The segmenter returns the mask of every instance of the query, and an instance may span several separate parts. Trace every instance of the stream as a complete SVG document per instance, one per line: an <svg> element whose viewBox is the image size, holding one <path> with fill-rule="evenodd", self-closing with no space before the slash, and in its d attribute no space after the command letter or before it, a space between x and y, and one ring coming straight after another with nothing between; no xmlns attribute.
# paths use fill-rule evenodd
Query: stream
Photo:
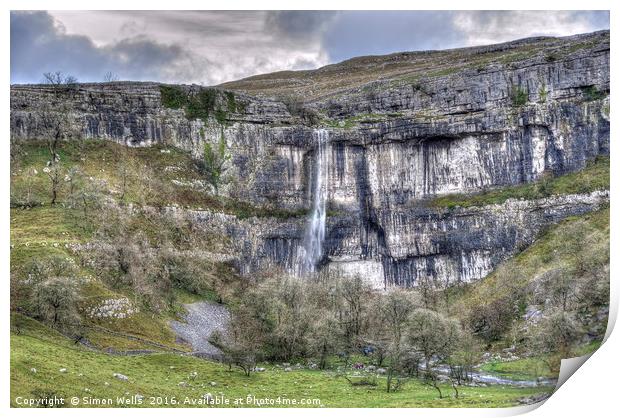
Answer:
<svg viewBox="0 0 620 418"><path fill-rule="evenodd" d="M516 380L495 375L490 373L479 371L473 371L469 373L474 383L482 383L490 385L505 385L521 387L555 386L557 382L557 379L549 379L523 380ZM448 366L443 365L436 368L440 376L448 377L450 373L450 370Z"/></svg>

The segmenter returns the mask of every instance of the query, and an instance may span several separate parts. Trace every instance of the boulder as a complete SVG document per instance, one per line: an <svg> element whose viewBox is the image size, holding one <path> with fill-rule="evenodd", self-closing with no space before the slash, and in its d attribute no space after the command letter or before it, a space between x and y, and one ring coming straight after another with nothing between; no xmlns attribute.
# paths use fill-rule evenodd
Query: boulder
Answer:
<svg viewBox="0 0 620 418"><path fill-rule="evenodd" d="M129 379L126 375L119 373L113 373L113 377L117 378L119 380L124 381L128 381Z"/></svg>

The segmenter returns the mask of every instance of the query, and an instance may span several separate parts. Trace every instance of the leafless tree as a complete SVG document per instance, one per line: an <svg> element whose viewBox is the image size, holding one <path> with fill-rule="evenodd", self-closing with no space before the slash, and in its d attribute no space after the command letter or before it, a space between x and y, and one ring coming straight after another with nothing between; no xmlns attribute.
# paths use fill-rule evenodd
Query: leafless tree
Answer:
<svg viewBox="0 0 620 418"><path fill-rule="evenodd" d="M127 155L127 151L125 147L119 147L115 155L117 163L117 170L120 181L119 201L122 205L125 201L129 185L130 178L132 173L131 172L130 162Z"/></svg>
<svg viewBox="0 0 620 418"><path fill-rule="evenodd" d="M373 298L367 298L365 303L370 311L367 316L369 324L365 329L362 337L365 347L369 348L375 358L376 367L381 367L385 360L387 369L386 380L386 389L388 393L398 391L410 377L417 374L418 367L420 360L416 354L405 341L411 315L418 303L417 294L411 291L402 289L393 289L384 294L375 294Z"/></svg>
<svg viewBox="0 0 620 418"><path fill-rule="evenodd" d="M110 71L109 71L104 74L103 81L107 83L112 82L118 81L119 79L118 75Z"/></svg>
<svg viewBox="0 0 620 418"><path fill-rule="evenodd" d="M235 366L241 369L246 376L250 376L261 356L262 341L261 340L262 336L256 326L256 321L244 316L232 316L230 330L225 334L218 331L213 332L209 338L210 343L221 350L223 354L223 361L229 365L229 367Z"/></svg>
<svg viewBox="0 0 620 418"><path fill-rule="evenodd" d="M50 205L56 205L63 174L63 170L59 162L59 158L58 160L51 159L53 160L48 161L47 166L43 168L43 172L47 175L50 181L51 193L51 198Z"/></svg>
<svg viewBox="0 0 620 418"><path fill-rule="evenodd" d="M440 399L444 397L439 384L439 377L434 365L446 362L456 349L460 334L460 328L456 321L446 318L437 312L426 309L418 309L412 313L407 340L412 349L421 354L424 360L424 383L434 388L438 391Z"/></svg>
<svg viewBox="0 0 620 418"><path fill-rule="evenodd" d="M63 257L52 257L47 259L33 261L26 269L30 283L31 291L29 302L32 314L37 317L62 331L72 331L78 328L80 320L77 310L77 305L79 298L73 277L76 271L75 266Z"/></svg>
<svg viewBox="0 0 620 418"><path fill-rule="evenodd" d="M77 78L71 75L66 74L60 71L54 72L47 72L43 74L44 82L52 87L53 91L57 95L64 91L68 91L75 88L78 82Z"/></svg>
<svg viewBox="0 0 620 418"><path fill-rule="evenodd" d="M365 326L366 303L365 302L371 293L370 287L365 283L361 277L341 279L337 285L336 292L337 302L336 311L344 339L351 349L355 347Z"/></svg>
<svg viewBox="0 0 620 418"><path fill-rule="evenodd" d="M47 174L50 180L51 192L51 205L56 204L61 183L63 176L63 172L59 150L62 141L76 136L76 132L69 109L65 106L59 106L54 109L49 108L42 112L41 121L43 135L46 139L49 153L49 159L43 171Z"/></svg>

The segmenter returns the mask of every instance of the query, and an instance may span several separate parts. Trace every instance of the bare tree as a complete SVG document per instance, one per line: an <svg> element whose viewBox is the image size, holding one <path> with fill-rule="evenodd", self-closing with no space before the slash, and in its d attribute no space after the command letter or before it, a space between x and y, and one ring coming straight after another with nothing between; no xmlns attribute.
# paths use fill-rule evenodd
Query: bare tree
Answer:
<svg viewBox="0 0 620 418"><path fill-rule="evenodd" d="M444 397L439 384L439 377L436 369L436 365L446 361L455 351L459 338L460 330L457 322L446 318L437 312L426 309L417 309L412 315L407 339L409 344L416 352L420 353L424 360L424 383L434 388L438 391L440 399Z"/></svg>
<svg viewBox="0 0 620 418"><path fill-rule="evenodd" d="M60 71L54 72L47 72L43 74L45 84L50 85L53 89L55 94L58 95L63 91L67 91L72 89L76 87L78 81L76 77L64 73Z"/></svg>
<svg viewBox="0 0 620 418"><path fill-rule="evenodd" d="M79 298L73 277L76 272L75 266L63 257L52 257L47 259L33 261L26 269L31 293L29 301L32 314L42 320L47 322L53 327L65 331L76 330L80 321L77 309Z"/></svg>
<svg viewBox="0 0 620 418"><path fill-rule="evenodd" d="M109 71L105 73L103 79L104 82L114 82L119 80L119 79L118 75L110 71Z"/></svg>
<svg viewBox="0 0 620 418"><path fill-rule="evenodd" d="M89 219L89 210L101 208L104 198L104 194L100 186L96 180L90 180L84 179L84 181L79 184L79 188L77 188L75 194L76 206L81 207L85 222Z"/></svg>
<svg viewBox="0 0 620 418"><path fill-rule="evenodd" d="M437 309L438 302L439 296L439 288L437 284L433 278L427 277L421 277L417 284L417 288L420 295L422 299L423 304L426 309Z"/></svg>
<svg viewBox="0 0 620 418"><path fill-rule="evenodd" d="M36 307L39 317L50 323L54 327L64 327L69 326L77 320L77 310L76 305L77 297L77 293L74 285L69 278L57 277L53 277L35 285L34 290L33 301Z"/></svg>
<svg viewBox="0 0 620 418"><path fill-rule="evenodd" d="M316 317L311 330L310 346L313 353L318 356L318 367L322 370L326 368L329 356L335 352L338 346L338 326L337 322L330 313L324 310L316 311Z"/></svg>
<svg viewBox="0 0 620 418"><path fill-rule="evenodd" d="M44 125L48 131L47 143L49 154L49 159L46 166L43 170L50 179L51 189L51 205L56 204L59 189L62 176L62 168L60 164L60 156L58 152L60 142L67 136L68 126L68 113L60 112L47 112L43 114Z"/></svg>
<svg viewBox="0 0 620 418"><path fill-rule="evenodd" d="M246 376L250 376L260 358L262 345L261 335L255 321L242 315L240 316L233 315L228 333L224 334L218 331L213 332L209 338L209 342L220 350L223 354L223 361L229 365L229 367L235 366L241 369Z"/></svg>
<svg viewBox="0 0 620 418"><path fill-rule="evenodd" d="M73 166L67 170L64 177L64 181L68 184L68 196L70 207L76 208L78 201L78 192L83 186L84 180L82 172L78 166Z"/></svg>
<svg viewBox="0 0 620 418"><path fill-rule="evenodd" d="M376 366L381 367L385 361L387 370L386 379L386 389L388 393L398 391L407 380L418 373L420 357L407 343L405 339L409 326L410 317L418 303L417 294L411 291L400 289L393 289L386 293L374 296L370 301L367 297L366 303L370 312L367 316L369 324L365 328L362 338L365 344L364 350L368 349L375 358Z"/></svg>
<svg viewBox="0 0 620 418"><path fill-rule="evenodd" d="M57 200L63 172L61 162L61 157L59 151L62 141L78 137L78 131L75 125L75 121L68 106L64 105L53 106L45 107L41 113L40 122L42 135L46 140L49 153L49 159L43 171L47 174L50 180L51 192L51 204L55 204Z"/></svg>
<svg viewBox="0 0 620 418"><path fill-rule="evenodd" d="M345 342L349 349L355 348L359 340L359 338L365 326L366 301L371 293L370 287L365 283L361 277L350 278L339 280L336 290L336 312Z"/></svg>
<svg viewBox="0 0 620 418"><path fill-rule="evenodd" d="M459 395L457 387L466 382L471 381L474 367L480 362L481 350L479 343L471 334L464 332L460 332L456 343L456 347L448 358L448 364L450 368L450 378L457 399Z"/></svg>
<svg viewBox="0 0 620 418"><path fill-rule="evenodd" d="M52 158L52 160L48 161L47 166L43 168L43 172L46 173L50 181L51 193L51 198L50 205L56 205L63 174L63 169L59 163L59 159Z"/></svg>

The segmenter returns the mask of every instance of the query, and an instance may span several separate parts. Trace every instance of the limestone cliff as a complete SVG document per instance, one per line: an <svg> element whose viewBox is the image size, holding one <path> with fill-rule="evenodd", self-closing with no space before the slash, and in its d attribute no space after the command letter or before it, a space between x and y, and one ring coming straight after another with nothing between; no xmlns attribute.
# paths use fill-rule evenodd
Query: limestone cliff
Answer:
<svg viewBox="0 0 620 418"><path fill-rule="evenodd" d="M474 208L440 209L423 203L438 196L455 193L473 193L535 181L547 173L559 175L583 169L589 160L609 153L609 31L564 38L536 38L499 45L455 50L395 54L381 57L362 57L312 71L278 73L253 77L216 88L125 82L79 85L61 90L39 85L11 86L11 136L17 141L49 135L45 126L50 114L63 110L83 137L107 139L138 147L163 142L200 154L204 141L217 142L223 137L230 155L229 182L223 193L254 204L294 209L311 207L312 175L316 157L316 129L320 127L329 131L328 204L330 210L321 271L337 274L362 274L380 287L388 284L413 285L419 280L468 281L484 277L495 265L534 239L539 229L570 215L592 210L608 202L608 191L527 201L510 200L502 204ZM278 266L292 270L304 231L304 219L240 220L204 211L181 214L205 220L205 228L218 228L236 239L238 268L245 273Z"/></svg>

